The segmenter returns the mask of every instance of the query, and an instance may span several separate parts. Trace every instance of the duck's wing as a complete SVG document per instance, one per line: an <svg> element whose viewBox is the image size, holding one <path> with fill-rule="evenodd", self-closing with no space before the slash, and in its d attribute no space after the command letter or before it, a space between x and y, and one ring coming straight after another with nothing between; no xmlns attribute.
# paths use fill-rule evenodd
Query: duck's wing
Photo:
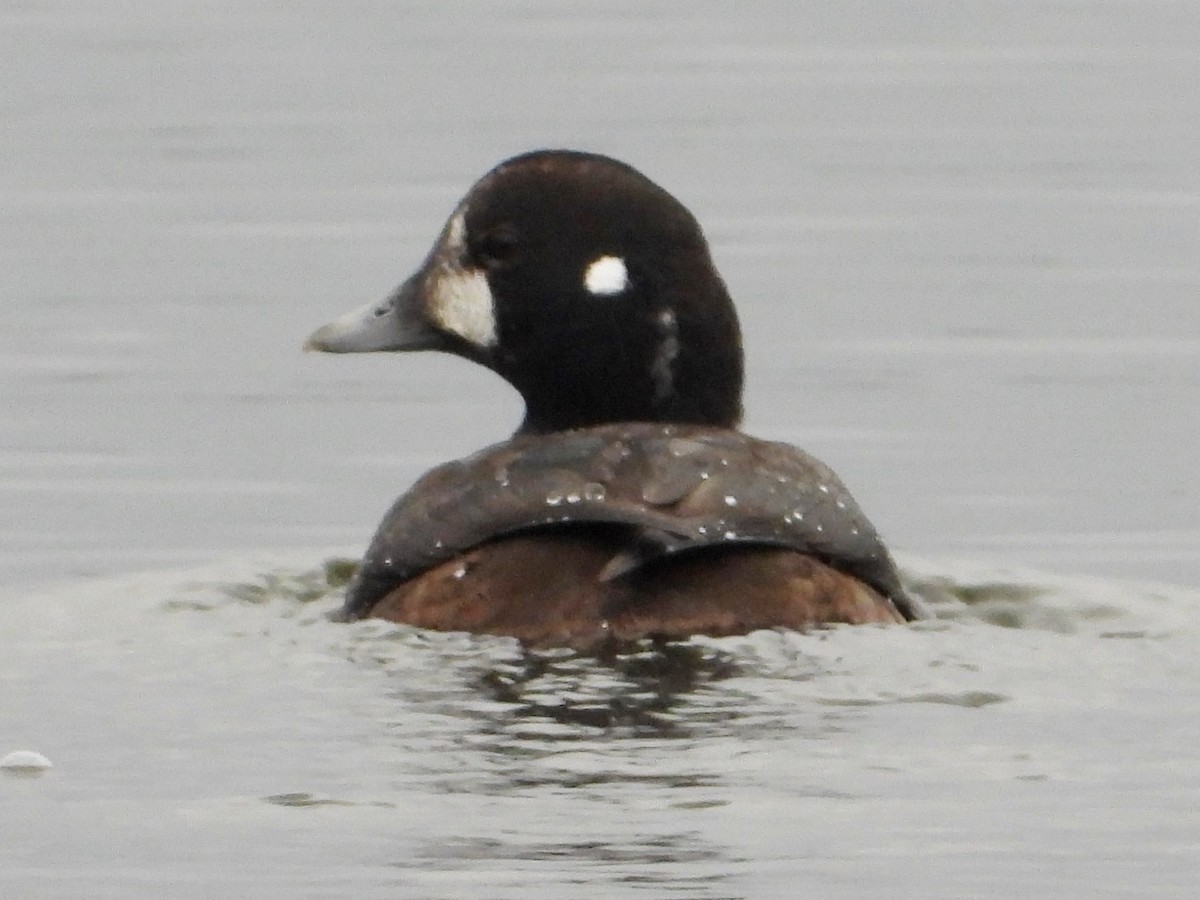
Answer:
<svg viewBox="0 0 1200 900"><path fill-rule="evenodd" d="M835 474L820 461L789 445L758 440L735 431L696 426L623 423L539 436L522 436L430 471L399 499L384 518L349 589L344 612L350 619L367 615L375 603L397 585L476 546L508 536L548 527L607 526L624 534L621 549L602 570L601 579L635 579L641 571L671 557L721 545L755 545L790 548L855 577L891 600L905 618L919 618L919 611L902 588L890 556L876 532Z"/></svg>

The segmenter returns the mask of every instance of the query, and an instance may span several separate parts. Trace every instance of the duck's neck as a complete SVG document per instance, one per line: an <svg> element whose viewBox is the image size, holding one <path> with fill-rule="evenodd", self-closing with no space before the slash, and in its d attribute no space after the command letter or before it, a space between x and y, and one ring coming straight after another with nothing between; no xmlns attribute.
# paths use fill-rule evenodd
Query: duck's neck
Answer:
<svg viewBox="0 0 1200 900"><path fill-rule="evenodd" d="M645 354L627 345L602 353L574 352L571 358L544 360L519 383L511 378L525 400L526 414L518 434L539 434L620 422L652 422L697 424L736 429L742 416L743 357L736 317L729 315L720 322L677 323L677 337Z"/></svg>

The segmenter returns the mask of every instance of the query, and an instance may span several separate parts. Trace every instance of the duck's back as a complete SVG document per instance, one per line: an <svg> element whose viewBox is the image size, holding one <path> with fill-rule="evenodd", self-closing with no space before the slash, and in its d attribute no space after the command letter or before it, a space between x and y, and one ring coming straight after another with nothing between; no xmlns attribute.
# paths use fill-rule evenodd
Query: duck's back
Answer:
<svg viewBox="0 0 1200 900"><path fill-rule="evenodd" d="M533 642L589 644L610 635L619 638L741 633L761 627L805 627L822 622L899 621L913 613L882 542L834 473L817 460L788 445L756 440L737 431L700 426L627 423L516 438L430 472L395 504L379 528L347 597L346 615L355 618L367 615L434 628L508 634Z"/></svg>

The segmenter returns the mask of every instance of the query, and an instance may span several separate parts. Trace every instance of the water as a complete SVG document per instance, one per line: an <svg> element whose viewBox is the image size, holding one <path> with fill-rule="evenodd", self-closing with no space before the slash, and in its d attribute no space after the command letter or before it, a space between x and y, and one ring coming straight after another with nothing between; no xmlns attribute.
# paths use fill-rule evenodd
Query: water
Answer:
<svg viewBox="0 0 1200 900"><path fill-rule="evenodd" d="M1200 620L1200 532L1194 446L1200 400L1200 111L1200 16L1190 3L1026 3L715 4L17 3L0 12L0 152L2 328L0 332L0 752L36 750L55 765L39 777L0 777L0 896L653 896L1191 896L1200 847L1196 636ZM743 317L748 353L748 431L799 443L834 466L894 547L909 580L940 614L921 627L756 635L599 662L552 654L524 657L513 643L325 620L339 598L319 569L329 556L359 552L392 496L430 465L497 440L520 419L516 397L489 374L440 357L320 358L298 353L310 328L384 293L417 262L463 190L500 158L536 146L577 146L626 158L680 196L702 220Z"/></svg>

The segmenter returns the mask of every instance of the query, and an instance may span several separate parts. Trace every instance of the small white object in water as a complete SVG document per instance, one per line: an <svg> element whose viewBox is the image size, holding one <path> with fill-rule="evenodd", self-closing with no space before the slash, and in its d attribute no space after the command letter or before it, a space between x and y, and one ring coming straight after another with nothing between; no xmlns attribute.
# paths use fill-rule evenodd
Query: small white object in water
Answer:
<svg viewBox="0 0 1200 900"><path fill-rule="evenodd" d="M0 769L7 775L18 777L36 777L41 775L47 770L53 768L53 764L43 755L34 751L24 750L9 752L0 761Z"/></svg>

